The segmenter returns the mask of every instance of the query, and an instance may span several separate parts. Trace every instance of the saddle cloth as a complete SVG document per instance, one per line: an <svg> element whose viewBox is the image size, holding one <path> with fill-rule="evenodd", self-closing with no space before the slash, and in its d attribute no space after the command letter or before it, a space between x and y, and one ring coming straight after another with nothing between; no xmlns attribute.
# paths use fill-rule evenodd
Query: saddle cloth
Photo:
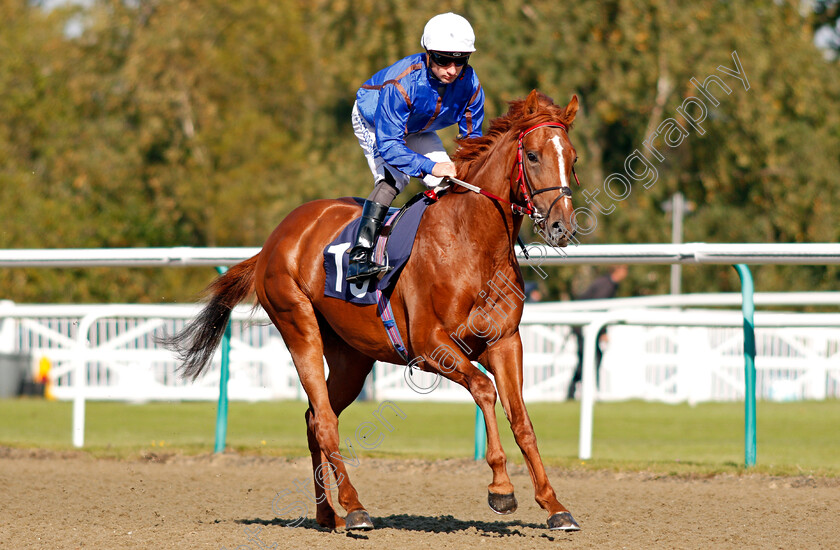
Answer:
<svg viewBox="0 0 840 550"><path fill-rule="evenodd" d="M345 279L349 262L349 250L353 245L361 218L356 218L341 231L337 238L324 249L324 268L326 273L324 295L361 305L369 305L377 303L376 289L388 296L396 283L403 266L410 256L418 226L427 207L434 202L430 198L423 197L412 204L399 219L399 223L391 228L390 235L378 237L374 258L379 263L387 263L393 268L380 279L370 278L360 283L349 284ZM390 208L383 227L390 227L395 221L400 209ZM360 204L364 204L362 199L354 198Z"/></svg>

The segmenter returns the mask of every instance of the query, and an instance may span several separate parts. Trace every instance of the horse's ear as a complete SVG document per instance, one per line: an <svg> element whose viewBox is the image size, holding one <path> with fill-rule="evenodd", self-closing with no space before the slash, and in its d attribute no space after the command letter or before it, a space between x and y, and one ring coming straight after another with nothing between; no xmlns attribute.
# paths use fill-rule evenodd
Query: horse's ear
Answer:
<svg viewBox="0 0 840 550"><path fill-rule="evenodd" d="M540 96L539 92L535 89L529 93L526 99L525 104L525 114L529 114L528 115L536 113L540 108L539 104Z"/></svg>
<svg viewBox="0 0 840 550"><path fill-rule="evenodd" d="M579 104L577 96L574 94L571 100L565 109L565 114L569 123L573 121L577 113L579 108Z"/></svg>

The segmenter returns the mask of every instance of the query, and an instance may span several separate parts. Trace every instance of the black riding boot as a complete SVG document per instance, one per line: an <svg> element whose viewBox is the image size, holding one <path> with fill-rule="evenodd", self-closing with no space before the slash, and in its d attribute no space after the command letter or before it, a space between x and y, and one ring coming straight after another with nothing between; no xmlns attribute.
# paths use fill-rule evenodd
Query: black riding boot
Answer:
<svg viewBox="0 0 840 550"><path fill-rule="evenodd" d="M361 219L354 246L349 250L350 258L346 280L353 283L359 282L369 277L375 276L388 268L373 263L372 259L373 249L380 229L388 210L388 206L367 200L364 205Z"/></svg>

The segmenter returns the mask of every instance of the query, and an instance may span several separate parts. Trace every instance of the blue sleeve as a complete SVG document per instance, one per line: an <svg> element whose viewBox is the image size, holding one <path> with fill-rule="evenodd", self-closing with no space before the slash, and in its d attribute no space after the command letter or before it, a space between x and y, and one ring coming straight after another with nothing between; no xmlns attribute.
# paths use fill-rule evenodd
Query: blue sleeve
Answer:
<svg viewBox="0 0 840 550"><path fill-rule="evenodd" d="M475 76L473 78L476 88L465 111L465 112L459 123L460 136L470 138L482 136L482 127L484 115L484 94L483 89Z"/></svg>
<svg viewBox="0 0 840 550"><path fill-rule="evenodd" d="M380 94L375 116L375 131L377 144L382 159L391 166L410 176L421 177L432 172L435 162L409 149L405 142L405 134L410 112L410 107L402 92L401 84L394 83L383 87Z"/></svg>

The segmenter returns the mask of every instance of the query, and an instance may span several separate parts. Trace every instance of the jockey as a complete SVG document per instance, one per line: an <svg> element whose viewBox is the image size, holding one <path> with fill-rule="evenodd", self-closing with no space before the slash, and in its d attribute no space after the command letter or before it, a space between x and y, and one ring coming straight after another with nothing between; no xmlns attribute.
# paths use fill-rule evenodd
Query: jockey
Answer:
<svg viewBox="0 0 840 550"><path fill-rule="evenodd" d="M469 56L474 50L475 37L471 24L464 18L452 12L432 17L425 26L421 42L425 52L411 55L376 73L358 90L352 113L353 128L374 176L374 188L364 204L361 221L354 245L351 249L347 281L358 282L384 271L385 267L373 263L371 256L376 239L389 207L396 195L404 189L412 176L422 178L426 186L433 188L446 176L455 177L456 171L436 131L458 123L461 137L480 137L484 113L484 94L473 68L468 65Z"/></svg>

